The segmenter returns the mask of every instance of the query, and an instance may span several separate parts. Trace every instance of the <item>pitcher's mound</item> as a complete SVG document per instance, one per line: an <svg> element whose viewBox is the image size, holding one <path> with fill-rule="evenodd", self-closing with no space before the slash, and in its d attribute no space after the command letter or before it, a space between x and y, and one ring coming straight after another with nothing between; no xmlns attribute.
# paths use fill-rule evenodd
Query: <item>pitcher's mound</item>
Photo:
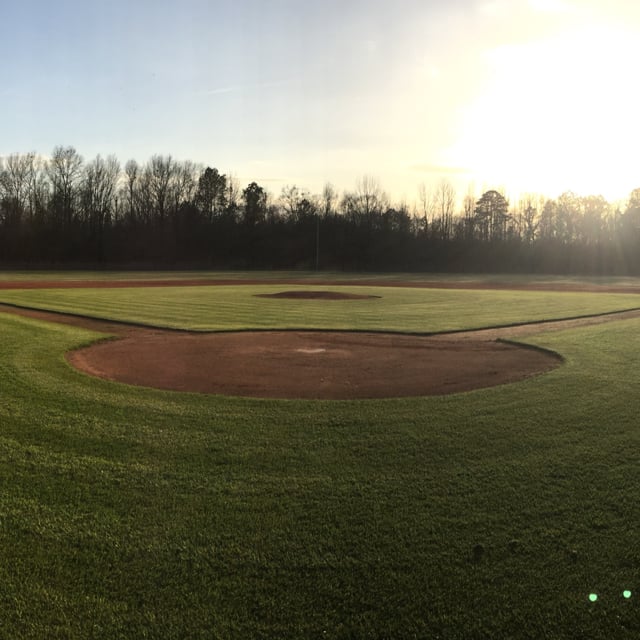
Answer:
<svg viewBox="0 0 640 640"><path fill-rule="evenodd" d="M381 298L381 296L373 295L364 295L332 291L297 290L285 291L269 294L255 294L255 297L268 298L301 299L339 300L347 300L370 299Z"/></svg>
<svg viewBox="0 0 640 640"><path fill-rule="evenodd" d="M79 369L94 375L131 384L166 389L236 396L317 399L365 399L448 394L520 380L557 367L561 360L549 353L496 341L477 341L396 335L392 334L282 331L196 334L138 330L130 332L121 339L98 343L70 354L69 359Z"/></svg>

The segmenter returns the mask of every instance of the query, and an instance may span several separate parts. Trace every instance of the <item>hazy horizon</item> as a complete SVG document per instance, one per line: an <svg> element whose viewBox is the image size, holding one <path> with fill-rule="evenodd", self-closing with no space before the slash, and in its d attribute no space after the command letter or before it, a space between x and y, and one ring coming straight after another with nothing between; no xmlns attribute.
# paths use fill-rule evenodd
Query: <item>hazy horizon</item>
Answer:
<svg viewBox="0 0 640 640"><path fill-rule="evenodd" d="M101 6L72 0L61 5L30 1L9 7L1 29L5 50L15 52L11 65L3 66L0 90L7 129L0 148L0 156L31 151L47 154L57 145L73 145L87 160L99 154L144 162L154 154L168 154L235 174L242 185L255 180L277 196L284 185L295 185L318 193L327 181L340 190L351 190L363 175L374 176L394 201L415 202L420 182L432 186L447 177L462 196L472 182L477 195L488 188L502 188L510 195L533 191L553 198L565 191L602 195L610 201L625 199L638 184L632 154L640 141L635 122L640 93L634 86L634 62L640 52L640 9L619 1L581 0L459 0L446 2L360 0L313 2L241 0L125 3L119 0Z"/></svg>

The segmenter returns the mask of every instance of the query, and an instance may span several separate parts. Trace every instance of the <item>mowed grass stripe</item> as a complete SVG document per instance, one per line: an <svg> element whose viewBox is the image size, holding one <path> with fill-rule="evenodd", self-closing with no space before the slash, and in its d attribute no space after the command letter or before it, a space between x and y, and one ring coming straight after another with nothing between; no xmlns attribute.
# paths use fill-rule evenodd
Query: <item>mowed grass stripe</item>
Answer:
<svg viewBox="0 0 640 640"><path fill-rule="evenodd" d="M329 281L357 285L364 282L369 284L373 281L387 284L400 283L412 283L416 285L426 282L432 282L475 285L479 283L526 286L531 285L576 285L581 286L587 284L602 287L612 286L637 288L640 284L640 279L636 277L618 276L570 276L518 274L395 273L307 271L155 271L49 271L0 271L0 287L2 282L14 283L32 281L45 283L59 281L99 281L104 282L146 280L210 280L241 281L258 281L267 284L274 281L302 281L310 284Z"/></svg>
<svg viewBox="0 0 640 640"><path fill-rule="evenodd" d="M331 290L331 287L306 285L240 285L114 289L56 289L0 291L0 301L32 307L163 327L206 331L211 330L270 329L282 328L389 331L425 333L468 329L597 314L640 307L640 299L637 295L570 292L416 289L393 287L371 287L341 286L339 292L381 296L377 300L296 300L258 298L255 294L276 293L285 290Z"/></svg>
<svg viewBox="0 0 640 640"><path fill-rule="evenodd" d="M564 367L522 383L448 397L339 403L246 400L152 391L94 379L76 372L64 362L64 351L96 337L79 329L0 314L0 479L0 539L3 550L1 616L4 635L22 638L347 638L607 638L631 636L640 631L636 602L623 602L622 589L637 590L637 522L640 517L638 394L640 320L627 321L537 336L529 341L564 355ZM474 563L471 550L480 543L486 552ZM591 591L601 595L596 608L586 598Z"/></svg>

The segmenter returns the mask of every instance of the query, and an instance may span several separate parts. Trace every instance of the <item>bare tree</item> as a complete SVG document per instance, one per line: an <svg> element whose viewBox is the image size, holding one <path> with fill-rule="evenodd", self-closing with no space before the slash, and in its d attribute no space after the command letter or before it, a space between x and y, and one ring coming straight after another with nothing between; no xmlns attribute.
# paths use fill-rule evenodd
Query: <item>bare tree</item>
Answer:
<svg viewBox="0 0 640 640"><path fill-rule="evenodd" d="M335 213L335 207L338 200L338 194L333 185L329 182L326 182L323 188L322 195L322 213L325 218L331 216Z"/></svg>
<svg viewBox="0 0 640 640"><path fill-rule="evenodd" d="M299 189L296 185L288 186L283 187L279 200L281 205L289 219L294 222L298 222L316 215L318 209L318 205L315 198L305 190Z"/></svg>
<svg viewBox="0 0 640 640"><path fill-rule="evenodd" d="M569 191L562 194L557 198L556 223L557 227L558 237L565 242L572 242L577 239L580 234L580 230L582 214L580 198L574 193Z"/></svg>
<svg viewBox="0 0 640 640"><path fill-rule="evenodd" d="M617 225L622 235L626 242L635 241L640 237L640 188L634 188L631 192L627 201L624 207L624 212L618 215Z"/></svg>
<svg viewBox="0 0 640 640"><path fill-rule="evenodd" d="M125 191L125 198L127 202L127 215L130 222L134 222L138 218L137 207L137 202L140 171L140 167L134 158L125 163L125 183L124 187Z"/></svg>
<svg viewBox="0 0 640 640"><path fill-rule="evenodd" d="M166 216L169 203L170 189L172 179L177 167L175 162L171 156L153 155L145 167L144 173L150 198L151 209L155 217L156 221L163 222Z"/></svg>
<svg viewBox="0 0 640 640"><path fill-rule="evenodd" d="M241 190L240 184L238 179L234 174L230 174L227 180L226 187L226 208L228 213L234 217L238 215L240 206Z"/></svg>
<svg viewBox="0 0 640 640"><path fill-rule="evenodd" d="M547 240L554 239L559 237L557 214L557 204L555 200L549 199L545 203L540 214L538 225L538 234L539 238Z"/></svg>
<svg viewBox="0 0 640 640"><path fill-rule="evenodd" d="M7 157L0 172L0 184L4 192L5 197L8 201L12 217L16 221L21 221L23 214L29 209L29 198L30 186L34 169L35 152L26 154L12 154Z"/></svg>
<svg viewBox="0 0 640 640"><path fill-rule="evenodd" d="M433 207L436 218L435 223L438 235L442 239L450 239L453 229L453 218L455 210L456 198L456 190L448 179L441 179L436 188L433 200Z"/></svg>
<svg viewBox="0 0 640 640"><path fill-rule="evenodd" d="M286 185L282 188L279 200L281 206L284 210L287 217L288 218L293 221L297 220L298 212L298 205L303 196L299 188L294 185Z"/></svg>
<svg viewBox="0 0 640 640"><path fill-rule="evenodd" d="M110 221L114 211L120 168L119 162L115 156L111 155L104 159L99 155L85 166L82 191L83 207L86 221L93 230L102 230L106 223Z"/></svg>
<svg viewBox="0 0 640 640"><path fill-rule="evenodd" d="M429 232L430 225L434 217L434 200L433 195L429 190L426 182L422 181L418 186L418 193L419 209L421 221L421 229L425 234Z"/></svg>
<svg viewBox="0 0 640 640"><path fill-rule="evenodd" d="M173 211L176 214L180 206L185 203L189 203L193 202L197 185L197 176L200 171L197 165L191 161L184 161L182 162L176 162L171 173L171 191Z"/></svg>
<svg viewBox="0 0 640 640"><path fill-rule="evenodd" d="M386 195L383 191L378 180L372 176L366 175L357 181L355 195L358 211L366 219L371 220L374 215L379 214L388 206L388 199Z"/></svg>
<svg viewBox="0 0 640 640"><path fill-rule="evenodd" d="M28 208L30 220L44 215L50 198L49 183L46 168L46 163L34 153L27 154L30 164L28 191Z"/></svg>
<svg viewBox="0 0 640 640"><path fill-rule="evenodd" d="M73 218L78 185L81 178L83 159L72 146L66 147L56 146L46 166L46 171L52 187L52 195L56 218L58 218L63 226L70 226Z"/></svg>
<svg viewBox="0 0 640 640"><path fill-rule="evenodd" d="M517 219L520 235L525 243L532 244L537 236L541 218L540 214L544 206L545 200L543 196L532 194L526 194L519 199Z"/></svg>
<svg viewBox="0 0 640 640"><path fill-rule="evenodd" d="M457 238L472 239L474 235L475 221L475 204L476 200L475 189L472 183L467 187L467 191L463 198L462 207L462 217L456 228Z"/></svg>
<svg viewBox="0 0 640 640"><path fill-rule="evenodd" d="M581 202L582 218L581 223L580 236L581 240L587 244L596 244L601 242L606 234L607 222L612 213L611 205L601 195L595 196L593 195L580 198Z"/></svg>

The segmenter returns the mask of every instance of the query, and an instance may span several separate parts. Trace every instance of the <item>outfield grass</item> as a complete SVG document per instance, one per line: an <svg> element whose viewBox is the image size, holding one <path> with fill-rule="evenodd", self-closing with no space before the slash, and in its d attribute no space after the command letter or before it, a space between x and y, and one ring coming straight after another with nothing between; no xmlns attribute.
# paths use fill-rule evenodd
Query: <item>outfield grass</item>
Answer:
<svg viewBox="0 0 640 640"><path fill-rule="evenodd" d="M0 290L0 302L157 326L198 330L222 330L286 328L392 331L423 333L507 325L525 322L590 315L640 307L640 297L636 294L614 294L571 292L418 289L393 287L375 287L341 286L339 292L381 296L375 299L343 301L279 299L258 298L255 294L274 293L289 290L331 290L331 287L312 285L235 285L231 286L209 286L106 289L56 289Z"/></svg>
<svg viewBox="0 0 640 640"><path fill-rule="evenodd" d="M481 283L506 285L510 284L526 286L531 285L591 285L604 288L609 287L636 288L640 287L640 278L625 276L577 276L540 274L536 275L526 274L404 273L392 273L273 270L269 271L197 271L183 270L177 271L139 270L133 271L107 270L39 271L35 270L15 271L0 271L0 283L5 282L13 283L33 281L45 282L98 281L106 282L144 280L144 281L197 280L255 281L267 284L272 281L298 281L309 283L330 281L346 284L352 284L377 282L386 284L403 283L419 284L429 282L475 285Z"/></svg>
<svg viewBox="0 0 640 640"><path fill-rule="evenodd" d="M0 473L3 489L0 495L0 617L3 636L14 638L483 638L634 638L640 630L637 530L640 485L638 403L640 321L631 320L537 336L527 341L560 352L566 359L565 366L526 382L439 398L341 402L250 400L154 391L94 379L74 371L64 360L64 351L97 337L84 330L0 314ZM479 562L472 561L472 548L479 543L487 550ZM483 312L474 305L466 310L465 318ZM587 600L590 591L601 597L594 605ZM628 602L621 595L624 588L634 591Z"/></svg>

